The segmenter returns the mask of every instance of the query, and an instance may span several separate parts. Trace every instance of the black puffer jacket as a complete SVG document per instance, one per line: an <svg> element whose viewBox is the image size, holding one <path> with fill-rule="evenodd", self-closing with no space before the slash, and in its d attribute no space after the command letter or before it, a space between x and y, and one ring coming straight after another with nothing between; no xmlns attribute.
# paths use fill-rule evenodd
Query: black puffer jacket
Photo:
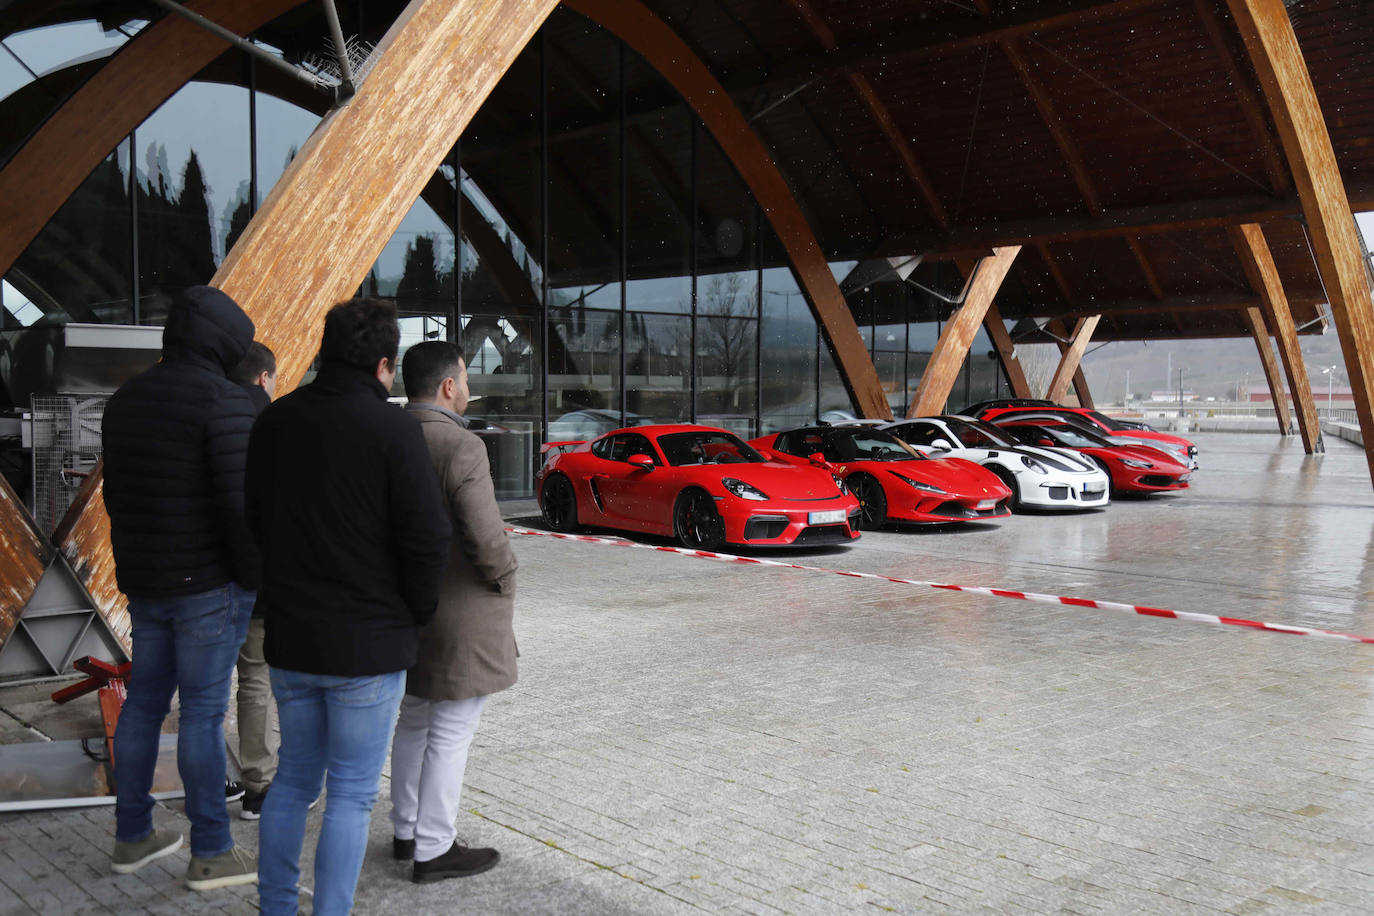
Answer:
<svg viewBox="0 0 1374 916"><path fill-rule="evenodd" d="M104 498L111 521L111 535L119 587L129 597L168 597L205 592L233 581L255 590L259 575L257 552L243 517L243 480L248 440L256 410L247 392L225 376L245 353L254 335L254 324L229 296L211 287L191 287L173 302L164 331L162 361L124 384L108 402L103 418Z"/></svg>
<svg viewBox="0 0 1374 916"><path fill-rule="evenodd" d="M449 518L417 419L387 401L387 391L371 372L326 360L313 382L282 397L264 410L252 432L246 483L248 517L264 554L263 583L257 599L265 617L265 658L270 666L304 673L354 677L401 671L416 662L419 628L434 616L451 535Z"/></svg>

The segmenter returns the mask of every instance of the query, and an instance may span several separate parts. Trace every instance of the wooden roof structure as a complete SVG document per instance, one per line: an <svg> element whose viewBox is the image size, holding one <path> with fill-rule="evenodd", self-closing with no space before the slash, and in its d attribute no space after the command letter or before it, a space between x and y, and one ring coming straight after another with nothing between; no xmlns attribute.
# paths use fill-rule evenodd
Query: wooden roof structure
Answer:
<svg viewBox="0 0 1374 916"><path fill-rule="evenodd" d="M942 403L981 321L1016 379L1014 348L1004 321L1027 319L1053 333L1066 354L1054 384L1066 390L1087 341L1252 335L1261 348L1271 389L1280 384L1268 335L1276 339L1309 452L1320 444L1296 334L1336 326L1364 435L1374 435L1374 319L1368 263L1351 211L1374 207L1374 80L1367 44L1374 31L1374 4L1362 0L647 0L564 0L563 6L618 37L673 88L636 97L633 119L683 104L707 127L768 219L864 416L887 416L889 404L829 262L954 270L970 281L908 409L914 414ZM553 0L365 0L344 29L377 38L376 64L353 97L324 117L210 281L235 296L276 349L287 389L308 365L323 311L357 286L464 129L557 5ZM17 0L0 9L0 36L48 22L113 13L154 19L109 60L72 79L43 122L23 137L5 138L9 156L0 167L0 272L8 267L72 191L119 140L226 50L223 40L141 3ZM318 9L299 0L196 0L188 5L236 34L261 34L286 55L319 46ZM98 475L60 529L62 550L117 632L124 601L114 586ZM0 611L21 607L48 550L44 539L7 537L33 528L11 494L0 492L0 527L20 560ZM578 143L566 143L558 167L577 174L578 165ZM587 58L586 78L596 80L598 61Z"/></svg>

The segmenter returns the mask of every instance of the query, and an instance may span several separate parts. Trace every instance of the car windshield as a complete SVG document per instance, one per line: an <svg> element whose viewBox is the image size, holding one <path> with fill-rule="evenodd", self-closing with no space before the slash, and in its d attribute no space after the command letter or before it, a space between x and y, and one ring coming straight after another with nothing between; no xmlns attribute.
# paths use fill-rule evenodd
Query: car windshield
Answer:
<svg viewBox="0 0 1374 916"><path fill-rule="evenodd" d="M924 459L925 456L911 448L908 444L887 432L858 427L806 429L790 434L787 452L806 457L819 451L829 462L878 461L899 461Z"/></svg>
<svg viewBox="0 0 1374 916"><path fill-rule="evenodd" d="M1108 442L1102 437L1070 425L1058 425L1054 426L1039 426L1013 427L1019 438L1031 443L1043 436L1054 440L1057 444L1073 448L1087 448L1109 446Z"/></svg>
<svg viewBox="0 0 1374 916"><path fill-rule="evenodd" d="M766 461L762 455L744 442L733 435L722 431L702 430L666 434L659 437L658 442L669 465L678 466L701 464L749 463L760 463Z"/></svg>
<svg viewBox="0 0 1374 916"><path fill-rule="evenodd" d="M950 430L959 440L965 448L980 449L1007 448L1015 446L1004 432L984 421L971 421L949 418L944 421Z"/></svg>

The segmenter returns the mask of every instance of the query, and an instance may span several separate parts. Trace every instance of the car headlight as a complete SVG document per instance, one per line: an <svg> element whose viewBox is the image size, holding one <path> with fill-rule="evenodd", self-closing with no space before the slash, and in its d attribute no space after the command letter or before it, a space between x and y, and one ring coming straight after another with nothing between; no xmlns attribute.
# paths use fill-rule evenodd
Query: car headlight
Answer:
<svg viewBox="0 0 1374 916"><path fill-rule="evenodd" d="M844 479L837 475L832 474L832 478L841 494L843 495L849 492Z"/></svg>
<svg viewBox="0 0 1374 916"><path fill-rule="evenodd" d="M739 479L726 477L721 480L722 486L734 495L742 499L757 501L765 501L770 498L759 489Z"/></svg>
<svg viewBox="0 0 1374 916"><path fill-rule="evenodd" d="M1123 465L1134 468L1146 469L1154 467L1151 463L1134 459L1124 458L1120 460Z"/></svg>
<svg viewBox="0 0 1374 916"><path fill-rule="evenodd" d="M1040 462L1030 456L1022 455L1021 460L1024 466L1039 473L1047 473L1047 468Z"/></svg>
<svg viewBox="0 0 1374 916"><path fill-rule="evenodd" d="M930 484L914 480L896 472L892 472L894 476L918 490L936 494L947 495L946 491L937 486Z"/></svg>

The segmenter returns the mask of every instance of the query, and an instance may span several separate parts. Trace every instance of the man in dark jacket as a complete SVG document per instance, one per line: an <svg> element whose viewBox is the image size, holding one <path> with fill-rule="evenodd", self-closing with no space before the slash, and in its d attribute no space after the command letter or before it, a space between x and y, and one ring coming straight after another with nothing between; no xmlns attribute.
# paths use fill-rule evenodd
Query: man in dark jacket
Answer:
<svg viewBox="0 0 1374 916"><path fill-rule="evenodd" d="M263 914L297 913L299 866L307 809L329 773L325 818L315 858L314 911L345 914L350 909L367 842L369 821L405 681L405 670L416 662L419 628L433 617L451 531L417 420L385 400L394 375L400 333L393 304L358 298L334 307L326 317L317 379L265 408L252 431L246 479L248 517L265 559L260 600L266 623L265 653L282 728L277 773L263 806L260 833L260 901Z"/></svg>
<svg viewBox="0 0 1374 916"><path fill-rule="evenodd" d="M449 342L429 341L411 346L404 359L404 378L411 412L419 419L455 532L436 617L424 632L418 663L409 670L392 752L393 855L399 859L414 858L413 881L420 883L474 875L493 867L500 858L496 849L463 847L457 843L455 827L468 751L488 696L513 685L517 676L517 653L513 625L516 560L496 502L486 448L461 417L469 398L467 374L459 349Z"/></svg>
<svg viewBox="0 0 1374 916"><path fill-rule="evenodd" d="M263 654L265 628L261 610L255 607L249 625L246 638L238 654L237 722L239 741L239 760L242 785L237 788L242 798L240 818L254 821L260 817L263 801L276 769L276 736L271 727L271 694L269 670ZM269 347L255 340L244 357L230 374L230 378L247 391L258 414L271 402L277 379L277 360Z"/></svg>
<svg viewBox="0 0 1374 916"><path fill-rule="evenodd" d="M234 661L245 635L259 574L258 556L244 519L243 478L249 434L255 412L247 393L225 376L249 348L254 324L228 295L210 287L191 287L173 301L164 331L162 361L123 385L108 402L103 418L104 490L119 588L128 596L133 638L132 674L114 742L117 801L114 871L126 874L180 848L180 834L153 828L151 788L162 727L173 693L179 691L180 719L177 753L191 827L191 859L187 885L197 891L257 880L254 857L233 845L224 797L225 765L223 727Z"/></svg>

